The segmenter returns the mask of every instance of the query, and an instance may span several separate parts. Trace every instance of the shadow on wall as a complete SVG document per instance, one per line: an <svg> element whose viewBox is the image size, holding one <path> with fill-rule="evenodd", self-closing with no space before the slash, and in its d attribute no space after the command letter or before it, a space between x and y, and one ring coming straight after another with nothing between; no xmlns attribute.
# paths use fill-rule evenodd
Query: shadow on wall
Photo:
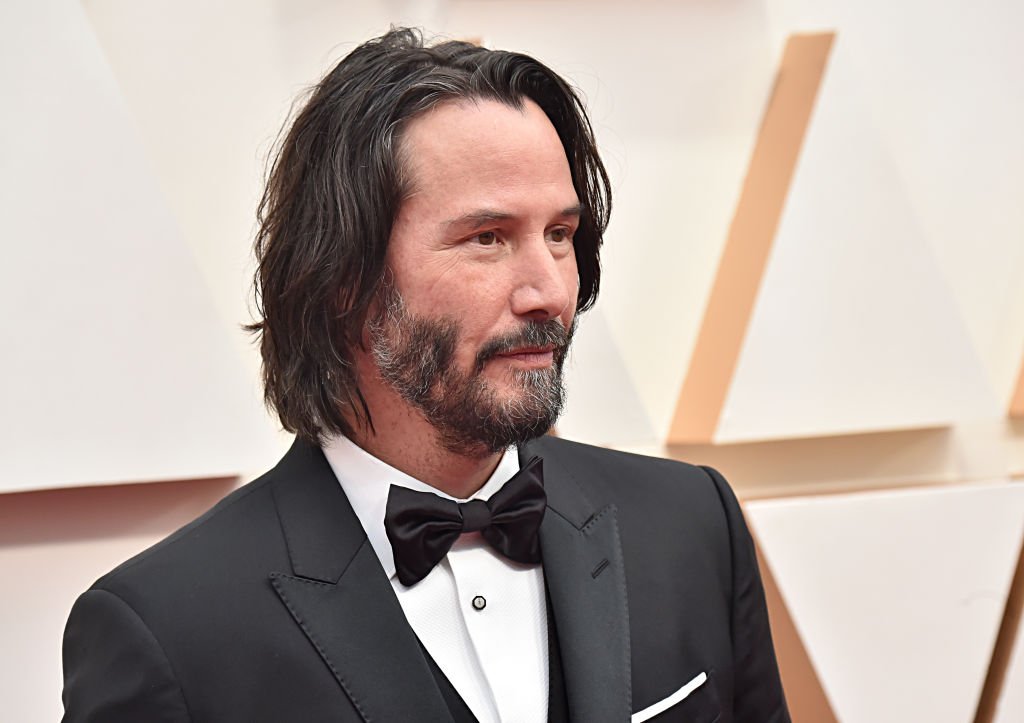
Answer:
<svg viewBox="0 0 1024 723"><path fill-rule="evenodd" d="M778 587L761 551L758 546L757 554L765 591L772 633L787 701L793 720L820 723L837 723L837 718L825 693L820 680Z"/></svg>
<svg viewBox="0 0 1024 723"><path fill-rule="evenodd" d="M672 458L714 466L725 475L742 499L836 492L845 492L957 481L960 477L956 436L951 428L933 428L716 445L668 445L666 452ZM997 472L1005 474L1005 469L999 465Z"/></svg>
<svg viewBox="0 0 1024 723"><path fill-rule="evenodd" d="M84 487L6 494L0 495L0 548L7 547L143 536L161 537L206 511L239 484L239 477L228 477L92 487Z"/></svg>

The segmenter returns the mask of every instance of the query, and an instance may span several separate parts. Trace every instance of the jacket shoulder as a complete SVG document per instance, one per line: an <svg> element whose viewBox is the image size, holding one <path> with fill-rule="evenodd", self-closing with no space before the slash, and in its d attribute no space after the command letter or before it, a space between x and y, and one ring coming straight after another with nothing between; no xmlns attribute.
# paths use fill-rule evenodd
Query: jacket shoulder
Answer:
<svg viewBox="0 0 1024 723"><path fill-rule="evenodd" d="M600 497L609 496L615 501L633 498L677 499L691 502L704 498L720 506L723 489L729 485L718 472L710 468L675 460L632 453L551 437L544 437L531 443L531 448L543 456L546 465L555 464L565 473L573 477L587 495Z"/></svg>

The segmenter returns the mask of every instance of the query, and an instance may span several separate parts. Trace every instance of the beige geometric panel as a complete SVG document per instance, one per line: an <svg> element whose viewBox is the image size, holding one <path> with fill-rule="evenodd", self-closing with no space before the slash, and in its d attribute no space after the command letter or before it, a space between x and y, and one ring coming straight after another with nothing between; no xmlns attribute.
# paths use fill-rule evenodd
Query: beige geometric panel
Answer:
<svg viewBox="0 0 1024 723"><path fill-rule="evenodd" d="M1007 474L1008 462L1016 454L1024 464L1024 433L1013 434L1014 421L996 419L974 425L962 424L957 426L727 444L671 445L665 448L633 449L639 452L709 465L721 470L742 499L758 499L788 496L830 494L1001 478ZM1021 448L1013 453L1015 439Z"/></svg>
<svg viewBox="0 0 1024 723"><path fill-rule="evenodd" d="M236 324L223 324L152 174L129 113L79 4L70 0L0 4L0 82L4 89L5 126L0 138L0 216L4 218L5 258L0 267L0 335L4 340L4 373L0 375L2 467L0 491L127 481L226 476L261 467L280 449L274 429L262 408L255 379L248 374L228 339L242 333Z"/></svg>
<svg viewBox="0 0 1024 723"><path fill-rule="evenodd" d="M841 39L835 45L793 181L716 433L717 442L730 442L931 427L1001 416L1001 411L955 301L905 193L902 178L863 101L866 90L858 73L858 59Z"/></svg>
<svg viewBox="0 0 1024 723"><path fill-rule="evenodd" d="M1007 419L1005 429L1008 440L1008 463L1009 473L1015 477L1024 477L1024 416Z"/></svg>
<svg viewBox="0 0 1024 723"><path fill-rule="evenodd" d="M772 637L788 707L794 721L812 721L816 723L837 723L837 719L795 626L791 615L779 591L770 569L765 562L763 553L759 549L758 558L770 621Z"/></svg>
<svg viewBox="0 0 1024 723"><path fill-rule="evenodd" d="M1012 648L1007 668L1003 677L1000 694L991 717L987 718L983 717L989 711L980 711L980 715L976 719L976 723L987 723L991 721L995 723L1020 723L1024 718L1024 630L1018 626L1017 635Z"/></svg>
<svg viewBox="0 0 1024 723"><path fill-rule="evenodd" d="M793 35L787 42L771 98L767 107L698 337L683 384L668 437L670 444L711 442L715 432L785 201L835 34Z"/></svg>
<svg viewBox="0 0 1024 723"><path fill-rule="evenodd" d="M793 439L718 445L671 445L664 451L653 451L675 459L713 466L724 474L739 496L745 500L861 491L962 480L963 449L954 431L948 428ZM1005 468L1000 465L986 477L1003 474Z"/></svg>
<svg viewBox="0 0 1024 723"><path fill-rule="evenodd" d="M857 71L863 81L871 119L885 143L901 179L906 198L945 277L997 399L1000 412L1004 412L1017 380L1024 351L1024 206L1021 202L1024 183L1024 89L1019 81L1023 58L1019 30L1024 24L1024 4L1016 2L986 3L984 11L968 0L945 3L939 13L925 0L885 4L885 22L878 21L881 5L863 4L843 15L843 39L856 44ZM819 4L840 7L843 3L830 0Z"/></svg>
<svg viewBox="0 0 1024 723"><path fill-rule="evenodd" d="M998 638L975 719L975 723L1008 723L1024 720L1024 628L1021 623L1024 612L1024 539L1022 544L1014 579L1006 604Z"/></svg>
<svg viewBox="0 0 1024 723"><path fill-rule="evenodd" d="M1022 363L1020 372L1011 401L1009 411L1009 415L1014 418L1024 419L1024 363Z"/></svg>
<svg viewBox="0 0 1024 723"><path fill-rule="evenodd" d="M745 503L745 511L782 596L838 719L851 722L927 721L931 723L966 723L972 719L982 688L1024 532L1024 486L995 482L982 484Z"/></svg>

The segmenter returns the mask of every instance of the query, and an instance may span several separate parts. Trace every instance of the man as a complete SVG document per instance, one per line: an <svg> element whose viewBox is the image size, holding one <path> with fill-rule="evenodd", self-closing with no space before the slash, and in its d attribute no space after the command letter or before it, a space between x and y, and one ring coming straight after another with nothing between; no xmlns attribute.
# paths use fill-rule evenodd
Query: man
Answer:
<svg viewBox="0 0 1024 723"><path fill-rule="evenodd" d="M298 440L277 467L234 493L199 519L101 579L76 602L64 643L66 721L627 721L788 721L751 540L725 480L712 470L613 452L544 437L562 407L561 369L577 315L596 300L599 250L610 207L608 183L581 103L563 80L532 58L451 41L428 49L412 31L395 30L356 49L317 85L283 141L262 203L257 247L261 345L267 401Z"/></svg>

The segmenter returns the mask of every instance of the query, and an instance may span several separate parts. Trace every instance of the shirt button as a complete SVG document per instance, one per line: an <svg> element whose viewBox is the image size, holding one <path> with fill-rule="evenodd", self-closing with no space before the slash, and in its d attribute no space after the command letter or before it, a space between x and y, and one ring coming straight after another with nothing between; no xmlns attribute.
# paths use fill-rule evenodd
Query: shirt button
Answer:
<svg viewBox="0 0 1024 723"><path fill-rule="evenodd" d="M482 610L486 607L487 603L486 599L482 596L478 595L472 599L472 605L474 609L478 611Z"/></svg>

